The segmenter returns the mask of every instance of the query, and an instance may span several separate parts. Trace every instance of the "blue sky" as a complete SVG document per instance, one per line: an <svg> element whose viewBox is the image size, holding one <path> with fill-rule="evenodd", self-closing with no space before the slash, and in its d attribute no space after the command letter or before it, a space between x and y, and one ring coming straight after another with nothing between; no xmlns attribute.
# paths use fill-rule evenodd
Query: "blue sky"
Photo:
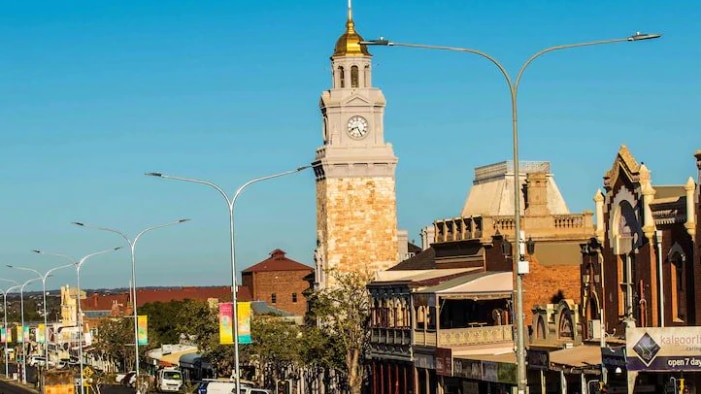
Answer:
<svg viewBox="0 0 701 394"><path fill-rule="evenodd" d="M143 228L181 218L193 219L189 223L153 231L142 238L136 248L138 285L230 285L228 257L228 213L223 198L208 187L146 177L143 172L154 171L215 181L230 193L249 179L310 163L322 139L318 95L330 86L329 57L345 23L346 1L144 1L30 1L5 3L0 18L0 161L0 261L46 271L64 261L28 252L35 248L76 256L123 244L119 236L71 226L72 220L116 228L133 236ZM376 1L356 0L353 5L357 30L367 39L382 36L400 42L470 47L491 53L514 75L524 60L536 51L554 45L628 36L636 31L665 33L659 40L575 49L549 54L535 61L524 75L519 96L521 160L549 160L564 197L573 213L593 208L592 197L621 144L627 144L637 159L649 165L655 184L680 184L695 173L694 151L701 148L701 121L697 115L701 101L699 26L701 2L622 1ZM397 184L399 223L417 242L419 229L436 219L457 216L471 185L474 167L511 159L510 103L504 80L493 65L474 55L403 48L373 48L374 82L387 96L385 134L398 155ZM254 185L245 191L236 205L238 267L244 268L266 258L271 249L282 248L295 260L311 265L315 240L314 176L308 172ZM88 260L81 272L82 287L126 287L130 281L130 259L126 250ZM48 288L75 283L74 272L60 272L48 280ZM1 267L0 277L23 281L30 276Z"/></svg>

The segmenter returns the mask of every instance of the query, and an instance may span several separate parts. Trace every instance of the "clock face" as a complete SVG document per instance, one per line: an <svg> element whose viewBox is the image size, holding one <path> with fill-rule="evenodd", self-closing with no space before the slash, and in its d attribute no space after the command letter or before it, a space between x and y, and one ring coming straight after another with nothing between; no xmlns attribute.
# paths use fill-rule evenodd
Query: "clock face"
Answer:
<svg viewBox="0 0 701 394"><path fill-rule="evenodd" d="M349 135L354 138L362 138L367 134L369 130L368 123L366 119L360 116L354 116L349 119L347 126L347 130Z"/></svg>

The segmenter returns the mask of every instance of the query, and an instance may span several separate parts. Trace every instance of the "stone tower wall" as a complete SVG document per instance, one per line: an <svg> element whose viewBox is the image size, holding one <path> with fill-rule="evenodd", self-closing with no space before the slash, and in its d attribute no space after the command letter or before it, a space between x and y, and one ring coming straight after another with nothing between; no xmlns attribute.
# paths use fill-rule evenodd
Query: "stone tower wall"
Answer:
<svg viewBox="0 0 701 394"><path fill-rule="evenodd" d="M384 270L397 263L398 256L395 180L391 177L351 177L323 179L317 182L317 223L321 239L325 240L325 245L322 245L324 262L327 268L345 272L374 273L379 270Z"/></svg>

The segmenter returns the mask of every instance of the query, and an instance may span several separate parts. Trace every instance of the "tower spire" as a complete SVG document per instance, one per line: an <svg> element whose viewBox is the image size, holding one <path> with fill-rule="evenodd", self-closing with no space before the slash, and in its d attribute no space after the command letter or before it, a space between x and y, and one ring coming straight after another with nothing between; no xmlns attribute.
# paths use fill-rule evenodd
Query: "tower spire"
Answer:
<svg viewBox="0 0 701 394"><path fill-rule="evenodd" d="M352 17L352 0L347 0L347 14L346 31L337 41L334 53L334 56L357 55L364 55L368 56L370 55L365 45L360 45L360 42L363 41L362 37L355 31L353 18Z"/></svg>

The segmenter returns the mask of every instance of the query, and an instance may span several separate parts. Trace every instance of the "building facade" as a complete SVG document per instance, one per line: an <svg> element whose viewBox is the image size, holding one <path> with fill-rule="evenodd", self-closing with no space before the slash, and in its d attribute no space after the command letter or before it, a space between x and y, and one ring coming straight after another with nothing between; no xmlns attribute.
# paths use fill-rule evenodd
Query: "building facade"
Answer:
<svg viewBox="0 0 701 394"><path fill-rule="evenodd" d="M279 249L275 249L270 253L270 257L242 271L242 285L249 290L254 301L263 301L275 308L302 317L307 311L307 303L306 294L309 290L308 276L313 273L313 268L290 259L286 256L285 252Z"/></svg>
<svg viewBox="0 0 701 394"><path fill-rule="evenodd" d="M397 161L391 145L385 141L384 126L384 110L386 101L382 91L372 85L372 58L365 45L361 45L362 37L356 32L352 12L349 6L345 32L338 39L331 57L332 87L322 93L319 103L322 117L322 146L317 149L314 164L316 181L317 231L317 248L315 253L316 275L316 288L324 288L333 283L332 271L366 273L370 274L388 268L398 261L395 173Z"/></svg>
<svg viewBox="0 0 701 394"><path fill-rule="evenodd" d="M698 252L700 226L697 220L700 208L698 183L701 179L701 151L696 151L697 183L690 177L683 183L675 185L653 185L651 172L644 163L638 163L626 146L621 146L611 168L604 176L604 191L596 193L595 200L597 217L595 238L583 246L582 276L587 295L584 318L598 323L597 316L601 316L602 347L609 353L618 355L610 366L604 354L603 366L608 370L606 383L614 390L626 389L630 392L645 390L657 391L687 388L688 392L697 392L701 379L701 348L698 341L701 336L701 259ZM608 337L618 340L613 344L609 344Z"/></svg>

